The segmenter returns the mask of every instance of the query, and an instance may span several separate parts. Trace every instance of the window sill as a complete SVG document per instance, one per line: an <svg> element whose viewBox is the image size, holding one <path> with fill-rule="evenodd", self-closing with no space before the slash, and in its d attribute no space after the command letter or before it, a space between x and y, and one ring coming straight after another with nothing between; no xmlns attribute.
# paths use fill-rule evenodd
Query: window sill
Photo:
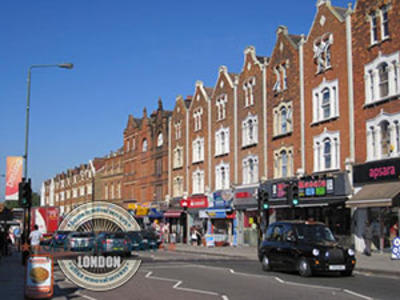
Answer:
<svg viewBox="0 0 400 300"><path fill-rule="evenodd" d="M242 149L250 148L256 146L257 146L258 142L252 142L254 143L245 144L247 145L242 145Z"/></svg>
<svg viewBox="0 0 400 300"><path fill-rule="evenodd" d="M274 96L276 96L288 90L287 86L286 88L282 89L277 91L278 90L273 90Z"/></svg>
<svg viewBox="0 0 400 300"><path fill-rule="evenodd" d="M389 36L383 38L379 41L376 41L370 44L368 48L369 50L375 47L375 46L379 46L383 43L387 41L391 41L393 39Z"/></svg>
<svg viewBox="0 0 400 300"><path fill-rule="evenodd" d="M366 163L372 162L375 162L379 161L388 160L396 158L399 158L400 154L400 152L397 154L393 154L393 153L389 156L387 156L379 158L374 158L368 159L367 158Z"/></svg>
<svg viewBox="0 0 400 300"><path fill-rule="evenodd" d="M218 157L225 156L229 155L229 152L227 152L223 153L215 154L214 157Z"/></svg>
<svg viewBox="0 0 400 300"><path fill-rule="evenodd" d="M371 101L373 102L365 103L363 106L363 108L366 108L373 107L380 104L387 102L393 101L394 100L398 100L400 96L400 94L396 94L394 95L388 96L377 100Z"/></svg>
<svg viewBox="0 0 400 300"><path fill-rule="evenodd" d="M311 174L313 175L317 175L321 174L330 173L338 172L341 170L338 168L333 168L331 169L327 169L315 171Z"/></svg>
<svg viewBox="0 0 400 300"><path fill-rule="evenodd" d="M339 119L339 116L335 116L333 117L332 117L325 119L317 121L312 122L310 125L311 127L322 124L337 120Z"/></svg>
<svg viewBox="0 0 400 300"><path fill-rule="evenodd" d="M175 166L174 165L173 170L181 169L184 167L182 166Z"/></svg>
<svg viewBox="0 0 400 300"><path fill-rule="evenodd" d="M204 162L204 160L201 160L197 161L192 161L192 164L199 164Z"/></svg>
<svg viewBox="0 0 400 300"><path fill-rule="evenodd" d="M274 135L273 138L273 140L278 139L289 136L291 136L293 131L291 131L289 132L283 133Z"/></svg>

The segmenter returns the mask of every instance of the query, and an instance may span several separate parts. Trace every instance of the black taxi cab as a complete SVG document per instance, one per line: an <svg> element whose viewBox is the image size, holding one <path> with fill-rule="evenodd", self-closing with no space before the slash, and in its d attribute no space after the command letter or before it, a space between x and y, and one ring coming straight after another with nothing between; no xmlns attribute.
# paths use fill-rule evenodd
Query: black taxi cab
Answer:
<svg viewBox="0 0 400 300"><path fill-rule="evenodd" d="M264 271L269 271L273 269L282 269L292 271L298 271L301 276L307 277L317 272L339 272L344 276L351 276L356 263L355 254L353 249L344 247L338 243L329 228L325 224L317 222L297 221L281 221L272 224L268 227L265 238L259 248L258 255Z"/></svg>

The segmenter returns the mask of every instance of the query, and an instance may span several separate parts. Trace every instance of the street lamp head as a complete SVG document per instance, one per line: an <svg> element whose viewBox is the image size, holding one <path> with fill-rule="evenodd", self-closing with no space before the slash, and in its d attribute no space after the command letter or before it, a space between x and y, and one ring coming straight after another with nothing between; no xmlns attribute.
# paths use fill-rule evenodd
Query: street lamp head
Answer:
<svg viewBox="0 0 400 300"><path fill-rule="evenodd" d="M72 69L74 65L71 63L62 63L64 64L59 64L58 67L68 69Z"/></svg>

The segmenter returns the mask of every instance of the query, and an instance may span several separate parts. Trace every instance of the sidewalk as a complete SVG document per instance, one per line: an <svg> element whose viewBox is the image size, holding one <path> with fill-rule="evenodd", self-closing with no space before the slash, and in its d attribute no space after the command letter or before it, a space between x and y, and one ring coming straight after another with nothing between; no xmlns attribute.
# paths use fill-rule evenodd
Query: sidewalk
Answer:
<svg viewBox="0 0 400 300"><path fill-rule="evenodd" d="M392 260L390 254L388 253L381 254L381 253L374 252L370 257L357 253L356 256L357 261L355 270L361 272L365 272L377 275L386 275L400 277L400 260ZM252 260L257 260L257 248L250 246L224 247L214 247L194 246L183 244L178 244L175 251L180 252L185 252L214 255L228 256Z"/></svg>
<svg viewBox="0 0 400 300"><path fill-rule="evenodd" d="M21 254L15 252L10 256L2 256L0 264L0 283L1 299L8 299L13 300L24 299L24 268L21 263Z"/></svg>

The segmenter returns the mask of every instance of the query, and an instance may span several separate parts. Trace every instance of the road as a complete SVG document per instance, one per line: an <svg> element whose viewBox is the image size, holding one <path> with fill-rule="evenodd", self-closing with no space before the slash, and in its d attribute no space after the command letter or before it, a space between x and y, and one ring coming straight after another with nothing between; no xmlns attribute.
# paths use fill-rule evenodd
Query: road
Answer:
<svg viewBox="0 0 400 300"><path fill-rule="evenodd" d="M391 300L400 299L400 279L391 277L375 276L368 274L356 273L351 277L342 277L335 275L322 275L309 278L303 278L294 273L276 272L263 272L258 261L224 256L205 255L177 252L157 251L142 254L142 264L138 272L131 280L121 287L107 292L94 292L77 288L63 276L60 270L56 268L55 276L56 280L55 299L68 299L72 297L76 299L99 300L134 299L146 300L158 299L173 300L188 299L192 300L205 299L241 300L246 299L294 299L298 300L321 299L327 300L334 299L374 299Z"/></svg>

